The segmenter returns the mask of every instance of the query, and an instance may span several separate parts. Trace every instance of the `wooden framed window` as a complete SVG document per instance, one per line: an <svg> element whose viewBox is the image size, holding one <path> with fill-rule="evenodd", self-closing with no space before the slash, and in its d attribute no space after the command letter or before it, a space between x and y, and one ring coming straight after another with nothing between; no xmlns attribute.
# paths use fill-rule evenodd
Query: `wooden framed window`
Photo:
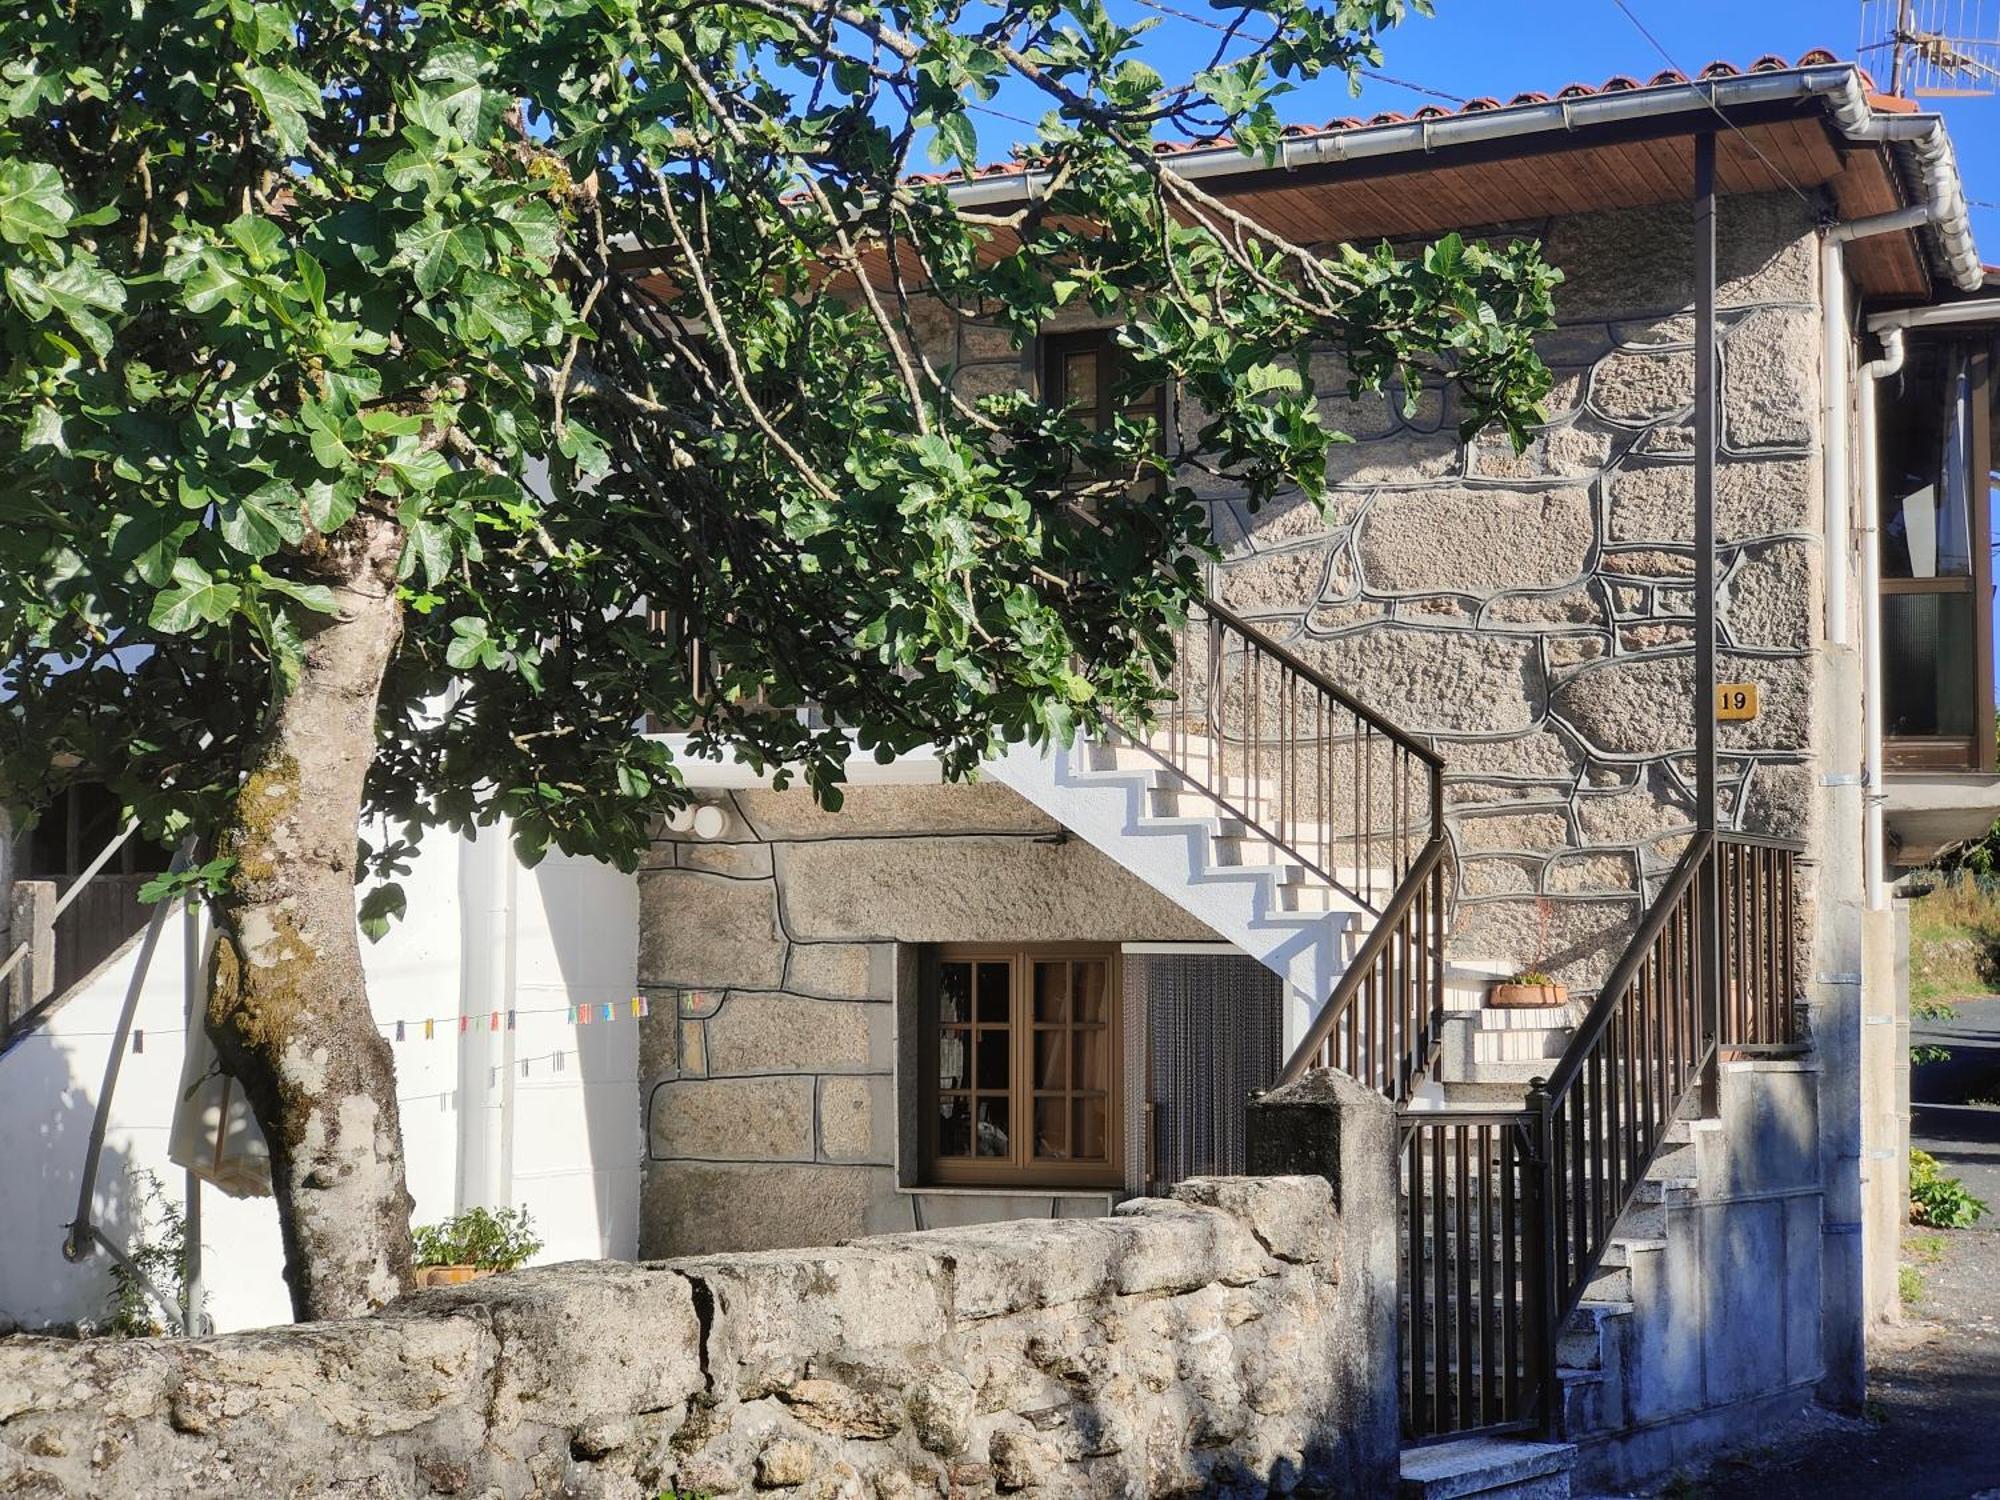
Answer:
<svg viewBox="0 0 2000 1500"><path fill-rule="evenodd" d="M1906 363L1880 414L1879 532L1886 757L1892 765L1926 769L1991 770L1995 765L1990 520L1995 467L1993 430L2000 385L1994 379L1994 351L1990 341L1913 335Z"/></svg>
<svg viewBox="0 0 2000 1500"><path fill-rule="evenodd" d="M1048 404L1070 407L1085 424L1099 431L1110 426L1117 415L1153 424L1156 448L1165 445L1166 400L1163 387L1156 385L1132 391L1127 354L1114 343L1112 330L1103 329L1043 336L1043 387ZM1075 482L1082 483L1094 476L1078 474Z"/></svg>
<svg viewBox="0 0 2000 1500"><path fill-rule="evenodd" d="M924 1177L945 1185L1116 1186L1122 1181L1118 954L1104 946L1046 945L1029 947L943 947L926 952L923 968L922 1099Z"/></svg>

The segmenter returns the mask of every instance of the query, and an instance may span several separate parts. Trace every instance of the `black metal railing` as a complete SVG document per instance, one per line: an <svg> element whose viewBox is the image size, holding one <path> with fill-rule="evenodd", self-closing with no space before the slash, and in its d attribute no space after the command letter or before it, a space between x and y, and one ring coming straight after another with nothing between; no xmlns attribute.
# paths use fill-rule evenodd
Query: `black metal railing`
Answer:
<svg viewBox="0 0 2000 1500"><path fill-rule="evenodd" d="M1282 1071L1281 1082L1290 1083L1314 1067L1335 1068L1379 1090L1395 1103L1405 1102L1436 1055L1444 1014L1445 936L1448 909L1447 842L1441 835L1426 842Z"/></svg>
<svg viewBox="0 0 2000 1500"><path fill-rule="evenodd" d="M1347 694L1320 672L1220 605L1208 600L1191 611L1162 691L1158 716L1150 734L1138 743L1195 788L1371 913L1383 912L1441 827L1442 762L1432 750Z"/></svg>
<svg viewBox="0 0 2000 1500"><path fill-rule="evenodd" d="M1584 1298L1623 1216L1691 1097L1713 1108L1715 1071L1722 1051L1794 1044L1799 973L1796 847L1779 841L1703 832L1694 837L1547 1078L1535 1081L1519 1111L1408 1111L1403 1115L1405 1427L1414 1440L1476 1430L1536 1427L1553 1436L1562 1422L1557 1353L1562 1332ZM1715 943L1714 984L1705 982L1704 941Z"/></svg>

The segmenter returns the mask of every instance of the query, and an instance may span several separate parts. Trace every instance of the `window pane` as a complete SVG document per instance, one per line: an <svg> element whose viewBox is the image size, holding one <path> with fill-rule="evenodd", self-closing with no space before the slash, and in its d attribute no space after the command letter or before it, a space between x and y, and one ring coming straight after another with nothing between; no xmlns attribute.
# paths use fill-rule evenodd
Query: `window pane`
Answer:
<svg viewBox="0 0 2000 1500"><path fill-rule="evenodd" d="M1076 1159L1102 1161L1107 1157L1106 1123L1106 1100L1104 1096L1096 1095L1073 1100L1072 1154Z"/></svg>
<svg viewBox="0 0 2000 1500"><path fill-rule="evenodd" d="M977 1099L976 1112L977 1157L1005 1157L1009 1155L1009 1139L1008 1102L1006 1098L992 1098L981 1096Z"/></svg>
<svg viewBox="0 0 2000 1500"><path fill-rule="evenodd" d="M982 1091L991 1090L1005 1091L1009 1087L1011 1033L1003 1028L981 1028L978 1033L976 1086Z"/></svg>
<svg viewBox="0 0 2000 1500"><path fill-rule="evenodd" d="M1067 1087L1068 1031L1060 1028L1038 1029L1035 1033L1035 1070L1033 1085L1037 1090L1060 1089Z"/></svg>
<svg viewBox="0 0 2000 1500"><path fill-rule="evenodd" d="M1971 736L1974 731L1976 692L1976 639L1973 596L1968 592L1883 595L1885 733L1892 736Z"/></svg>
<svg viewBox="0 0 2000 1500"><path fill-rule="evenodd" d="M1971 370L1963 345L1913 338L1906 367L1881 413L1881 542L1883 575L1897 578L1964 577L1971 573Z"/></svg>
<svg viewBox="0 0 2000 1500"><path fill-rule="evenodd" d="M1101 1027L1079 1027L1072 1034L1072 1052L1074 1067L1074 1086L1083 1089L1106 1090L1110 1081L1110 1066L1107 1028Z"/></svg>
<svg viewBox="0 0 2000 1500"><path fill-rule="evenodd" d="M1011 1020L1011 965L1005 962L982 962L978 967L978 1018L982 1023L991 1022L1005 1024Z"/></svg>
<svg viewBox="0 0 2000 1500"><path fill-rule="evenodd" d="M1078 408L1074 414L1087 425L1096 426L1099 403L1098 380L1099 353L1093 348L1066 354L1061 364L1062 400Z"/></svg>
<svg viewBox="0 0 2000 1500"><path fill-rule="evenodd" d="M938 1151L940 1156L963 1157L970 1154L971 1120L970 1100L963 1096L944 1096L939 1101Z"/></svg>
<svg viewBox="0 0 2000 1500"><path fill-rule="evenodd" d="M942 1032L939 1042L939 1086L941 1090L963 1089L968 1086L969 1034L965 1028L947 1028Z"/></svg>
<svg viewBox="0 0 2000 1500"><path fill-rule="evenodd" d="M1062 1096L1048 1099L1037 1099L1035 1107L1035 1155L1047 1159L1067 1159L1070 1154L1068 1147L1068 1100Z"/></svg>
<svg viewBox="0 0 2000 1500"><path fill-rule="evenodd" d="M970 1020L970 1003L972 979L972 967L968 963L947 961L940 964L939 979L939 1021L944 1024Z"/></svg>
<svg viewBox="0 0 2000 1500"><path fill-rule="evenodd" d="M1069 984L1069 965L1066 960L1036 962L1034 966L1034 1019L1040 1023L1057 1023L1066 1019L1066 1003Z"/></svg>
<svg viewBox="0 0 2000 1500"><path fill-rule="evenodd" d="M1107 965L1101 960L1084 960L1074 964L1074 1004L1073 1019L1079 1022L1101 1022L1105 1020Z"/></svg>

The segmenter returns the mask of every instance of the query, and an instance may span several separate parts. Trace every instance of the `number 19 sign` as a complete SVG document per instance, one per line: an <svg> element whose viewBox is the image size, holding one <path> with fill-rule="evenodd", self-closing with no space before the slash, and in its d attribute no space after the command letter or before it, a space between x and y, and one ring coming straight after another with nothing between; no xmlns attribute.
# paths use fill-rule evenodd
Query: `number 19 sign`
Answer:
<svg viewBox="0 0 2000 1500"><path fill-rule="evenodd" d="M1721 683L1716 686L1716 717L1724 721L1738 721L1754 719L1758 713L1758 688L1755 682Z"/></svg>

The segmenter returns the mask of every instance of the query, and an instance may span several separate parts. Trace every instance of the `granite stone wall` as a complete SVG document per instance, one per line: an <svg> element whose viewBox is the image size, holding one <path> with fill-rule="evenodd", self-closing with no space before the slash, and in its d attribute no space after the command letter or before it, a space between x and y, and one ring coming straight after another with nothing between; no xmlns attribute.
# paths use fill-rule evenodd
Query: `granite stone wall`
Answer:
<svg viewBox="0 0 2000 1500"><path fill-rule="evenodd" d="M1404 728L1427 735L1445 758L1460 898L1453 945L1464 956L1543 964L1575 983L1591 984L1623 946L1649 882L1670 869L1693 826L1692 260L1688 211L1672 208L1572 217L1506 231L1537 234L1567 278L1555 294L1561 327L1541 342L1555 379L1546 425L1521 455L1494 437L1459 442L1457 405L1443 390L1420 390L1410 415L1393 396L1326 400L1325 418L1356 440L1335 450L1323 509L1298 495L1252 514L1225 481L1203 480L1223 556L1211 583L1217 596ZM1725 199L1720 216L1721 461L1716 494L1721 679L1759 683L1760 716L1721 727L1721 826L1799 838L1811 835L1815 656L1821 593L1817 292L1812 218L1786 195ZM1338 360L1326 359L1321 390L1340 390Z"/></svg>
<svg viewBox="0 0 2000 1500"><path fill-rule="evenodd" d="M634 1265L605 1262L552 1266L404 1299L372 1317L199 1340L0 1341L0 1493L41 1497L272 1495L567 1497L588 1500L764 1493L822 1500L895 1500L922 1495L1375 1494L1350 1480L1394 1465L1396 1432L1352 1384L1354 1340L1384 1338L1335 1313L1350 1304L1393 1309L1393 1293L1355 1288L1395 1246L1390 1216L1367 1230L1383 1245L1358 1247L1322 1177L1194 1179L1170 1201L1135 1201L1109 1220L1010 1224L868 1240L835 1248ZM1393 1371L1366 1367L1369 1380L1393 1388Z"/></svg>
<svg viewBox="0 0 2000 1500"><path fill-rule="evenodd" d="M640 1246L646 1256L829 1243L856 1235L1032 1215L1104 1214L1115 1195L1103 1191L1020 1194L914 1190L914 1099L897 1100L898 1044L914 1047L915 1020L898 1024L898 1009L914 1005L913 945L936 942L1215 941L1209 929L1004 787L981 785L851 787L840 813L822 811L804 789L719 794L728 827L714 841L663 831L642 874L639 976L651 1013L641 1024L641 1076L648 1156L642 1187ZM914 1077L914 1056L900 1061L905 1076Z"/></svg>

